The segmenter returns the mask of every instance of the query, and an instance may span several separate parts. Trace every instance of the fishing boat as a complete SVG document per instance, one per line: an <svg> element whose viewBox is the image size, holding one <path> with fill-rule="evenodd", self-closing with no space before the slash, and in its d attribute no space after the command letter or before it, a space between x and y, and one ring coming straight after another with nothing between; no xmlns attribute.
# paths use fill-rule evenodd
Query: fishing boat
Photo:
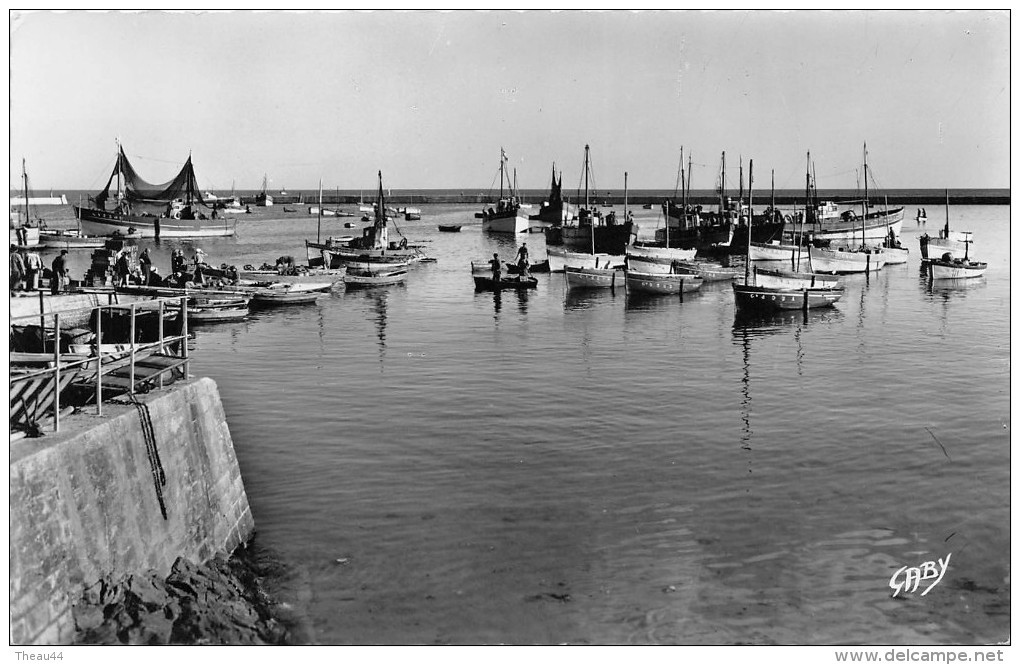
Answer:
<svg viewBox="0 0 1020 665"><path fill-rule="evenodd" d="M916 224L921 225L926 224L927 220L927 216L925 208L918 208L915 218Z"/></svg>
<svg viewBox="0 0 1020 665"><path fill-rule="evenodd" d="M94 207L84 208L75 205L74 209L82 234L93 236L109 236L117 232L126 235L135 233L144 238L187 238L233 236L235 232L235 223L224 218L217 219L215 209L211 219L200 211L200 207L213 208L202 199L190 155L181 170L173 180L156 186L141 179L128 160L122 146L118 146L116 164L104 189L89 198ZM116 177L115 207L112 211L106 209L111 187Z"/></svg>
<svg viewBox="0 0 1020 665"><path fill-rule="evenodd" d="M251 290L251 305L256 306L271 306L293 304L301 304L314 302L320 296L331 289L332 283L327 282L306 284L295 284L278 282L264 286L257 287Z"/></svg>
<svg viewBox="0 0 1020 665"><path fill-rule="evenodd" d="M462 225L438 225L438 230L441 232L460 232Z"/></svg>
<svg viewBox="0 0 1020 665"><path fill-rule="evenodd" d="M856 242L859 237L862 245L881 244L891 231L897 238L901 232L904 212L902 207L872 211L872 205L869 199L869 166L867 160L867 149L865 143L863 164L864 172L864 199L859 201L845 201L844 205L863 204L860 216L853 209L841 210L837 204L831 201L817 202L817 188L812 188L814 205L809 207L807 221L811 238L817 243L839 243Z"/></svg>
<svg viewBox="0 0 1020 665"><path fill-rule="evenodd" d="M703 211L702 206L690 203L690 188L692 161L689 152L686 170L684 163L684 150L681 146L680 164L678 170L677 185L672 198L663 201L661 208L665 221L663 228L656 229L655 239L666 246L691 249L698 249L729 245L732 239L735 225L739 218L739 212L734 203L725 197L725 152L722 153L722 158L718 191L720 196L718 209L715 213Z"/></svg>
<svg viewBox="0 0 1020 665"><path fill-rule="evenodd" d="M672 265L672 273L677 274L685 274L696 275L706 282L726 281L737 279L740 275L740 270L732 267L727 267L717 263L702 261L674 261Z"/></svg>
<svg viewBox="0 0 1020 665"><path fill-rule="evenodd" d="M583 165L584 205L578 209L576 223L556 223L544 229L547 247L553 246L576 252L591 252L594 245L594 253L614 255L622 255L637 237L638 228L628 214L621 223L613 211L605 215L591 200L590 184L594 181L590 157L590 147L586 144Z"/></svg>
<svg viewBox="0 0 1020 665"><path fill-rule="evenodd" d="M566 266L564 270L566 284L568 288L614 288L616 283L617 269L607 269L587 268Z"/></svg>
<svg viewBox="0 0 1020 665"><path fill-rule="evenodd" d="M255 197L255 205L261 207L268 207L274 205L274 198L268 193L268 179L267 174L264 174L262 189Z"/></svg>
<svg viewBox="0 0 1020 665"><path fill-rule="evenodd" d="M561 172L558 181L554 162L552 168L552 181L548 200L541 203L538 213L529 216L529 220L540 222L540 226L545 225L560 225L570 222L575 218L575 214L570 205L563 200L562 193L562 174Z"/></svg>
<svg viewBox="0 0 1020 665"><path fill-rule="evenodd" d="M961 258L968 254L968 247L973 241L973 233L969 231L951 231L949 220L949 191L946 189L945 196L946 200L945 207L945 226L940 230L937 238L932 237L925 233L919 239L922 262L937 259L943 259L948 252L950 258Z"/></svg>
<svg viewBox="0 0 1020 665"><path fill-rule="evenodd" d="M806 253L806 249L802 246L788 242L781 242L777 240L767 243L763 243L751 242L748 248L750 261L788 261L795 262L798 254L802 252Z"/></svg>
<svg viewBox="0 0 1020 665"><path fill-rule="evenodd" d="M625 271L626 286L629 292L653 294L680 294L697 290L702 286L704 280L697 275L685 274L644 273L629 269Z"/></svg>
<svg viewBox="0 0 1020 665"><path fill-rule="evenodd" d="M501 147L500 174L500 195L495 208L490 207L482 211L482 230L488 232L514 234L527 232L530 226L527 216L521 213L518 195L512 185L509 186L508 195L504 197L504 180L507 176L506 171L507 156Z"/></svg>
<svg viewBox="0 0 1020 665"><path fill-rule="evenodd" d="M25 159L23 158L22 178L23 184L23 195L17 204L12 198L10 214L10 244L22 248L27 248L39 245L40 239L42 222L32 225L30 213L30 207L38 197L30 197L30 193Z"/></svg>
<svg viewBox="0 0 1020 665"><path fill-rule="evenodd" d="M617 275L617 268L607 264L603 268L595 267L580 267L564 265L565 281L568 289L575 288L615 288ZM624 173L625 188L624 203L624 216L628 218L627 202L628 182L628 172ZM595 234L591 233L591 255L595 257Z"/></svg>
<svg viewBox="0 0 1020 665"><path fill-rule="evenodd" d="M405 263L403 267L366 269L362 268L348 268L343 280L346 287L358 287L397 284L406 281L408 273Z"/></svg>
<svg viewBox="0 0 1020 665"><path fill-rule="evenodd" d="M380 266L423 261L428 258L419 246L410 246L406 238L396 241L390 241L388 225L391 219L386 213L381 171L379 171L378 200L373 207L374 223L362 229L362 235L346 241L332 239L325 243L318 242L314 243L306 242L306 252L317 250L322 257L324 267L337 268L344 266L368 269Z"/></svg>
<svg viewBox="0 0 1020 665"><path fill-rule="evenodd" d="M927 262L930 279L966 279L979 277L983 275L987 269L987 262L972 261L965 257L961 259L950 258L932 259Z"/></svg>
<svg viewBox="0 0 1020 665"><path fill-rule="evenodd" d="M590 268L619 268L624 266L626 262L626 255L612 255L604 253L598 253L594 254L569 250L558 247L547 247L549 266L551 272L563 272L566 266Z"/></svg>
<svg viewBox="0 0 1020 665"><path fill-rule="evenodd" d="M743 282L734 282L733 287L735 303L738 310L755 310L810 309L831 306L841 298L844 291L841 286L813 287L797 286L789 288L782 286L767 286L756 282L758 274L751 271L751 261L746 261ZM753 203L753 159L750 164L749 187L749 201ZM746 241L750 244L751 233Z"/></svg>
<svg viewBox="0 0 1020 665"><path fill-rule="evenodd" d="M688 249L673 247L664 247L644 245L634 245L626 249L625 260L627 268L638 272L661 273L665 274L670 273L674 262L679 261L690 261L694 260L697 250L692 248Z"/></svg>
<svg viewBox="0 0 1020 665"><path fill-rule="evenodd" d="M841 282L839 276L791 270L768 268L762 268L755 266L753 270L755 284L762 287L785 289L813 288L820 287L828 288L840 286Z"/></svg>
<svg viewBox="0 0 1020 665"><path fill-rule="evenodd" d="M821 248L808 246L808 256L812 272L826 274L841 274L868 273L880 270L885 264L885 253L879 248L866 247L854 248Z"/></svg>
<svg viewBox="0 0 1020 665"><path fill-rule="evenodd" d="M474 281L476 290L487 290L491 291L500 290L518 290L537 289L538 279L534 277L525 277L517 276L513 277L505 276L496 281L491 275L487 276L474 274L472 276Z"/></svg>
<svg viewBox="0 0 1020 665"><path fill-rule="evenodd" d="M70 250L79 249L93 249L105 247L106 238L102 237L84 236L74 229L47 229L39 232L39 247L43 249L51 249L55 250L64 249ZM138 237L136 232L135 237Z"/></svg>

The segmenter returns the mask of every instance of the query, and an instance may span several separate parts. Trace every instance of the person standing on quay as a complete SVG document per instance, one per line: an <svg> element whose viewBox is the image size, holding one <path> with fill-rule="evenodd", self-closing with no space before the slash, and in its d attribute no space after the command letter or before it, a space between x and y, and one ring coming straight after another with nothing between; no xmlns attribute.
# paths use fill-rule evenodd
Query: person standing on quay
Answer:
<svg viewBox="0 0 1020 665"><path fill-rule="evenodd" d="M39 280L43 265L40 255L33 251L28 251L25 256L26 267L27 289L34 290L39 290Z"/></svg>
<svg viewBox="0 0 1020 665"><path fill-rule="evenodd" d="M61 250L61 253L53 261L51 265L52 274L51 277L51 295L59 294L62 289L67 272L65 256L68 254L68 250Z"/></svg>
<svg viewBox="0 0 1020 665"><path fill-rule="evenodd" d="M20 290L20 285L25 275L26 269L23 257L19 251L17 245L11 243L10 250L10 291L15 291Z"/></svg>
<svg viewBox="0 0 1020 665"><path fill-rule="evenodd" d="M139 258L139 261L142 273L142 285L149 285L152 266L152 263L148 248L145 248L142 252Z"/></svg>

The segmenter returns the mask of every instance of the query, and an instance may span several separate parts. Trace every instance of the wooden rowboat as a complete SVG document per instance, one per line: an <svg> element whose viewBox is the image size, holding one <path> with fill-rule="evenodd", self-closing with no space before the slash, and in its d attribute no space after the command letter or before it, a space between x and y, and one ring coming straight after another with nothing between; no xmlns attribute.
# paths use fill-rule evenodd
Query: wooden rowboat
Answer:
<svg viewBox="0 0 1020 665"><path fill-rule="evenodd" d="M628 290L633 292L655 294L680 294L697 290L702 286L703 280L698 275L658 273L649 273L626 270L626 285Z"/></svg>
<svg viewBox="0 0 1020 665"><path fill-rule="evenodd" d="M491 291L512 289L516 290L533 289L537 289L538 279L533 277L528 278L514 277L502 277L498 282L490 276L473 275L476 290L489 290Z"/></svg>
<svg viewBox="0 0 1020 665"><path fill-rule="evenodd" d="M402 267L390 269L391 268L375 269L348 268L343 280L347 288L356 287L396 284L406 281L408 271L405 263Z"/></svg>
<svg viewBox="0 0 1020 665"><path fill-rule="evenodd" d="M438 225L438 230L442 232L460 232L462 225Z"/></svg>

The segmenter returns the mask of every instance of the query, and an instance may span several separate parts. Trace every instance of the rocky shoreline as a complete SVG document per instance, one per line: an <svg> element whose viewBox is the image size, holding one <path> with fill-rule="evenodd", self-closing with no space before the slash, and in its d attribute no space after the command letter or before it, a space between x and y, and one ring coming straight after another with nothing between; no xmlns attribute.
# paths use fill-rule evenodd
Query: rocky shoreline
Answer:
<svg viewBox="0 0 1020 665"><path fill-rule="evenodd" d="M205 644L228 645L277 645L292 644L289 622L276 604L263 589L259 564L247 547L242 547L229 558L219 555L201 566L179 557L165 579L155 572L118 578L106 577L87 588L73 608L75 627L75 645L190 645Z"/></svg>

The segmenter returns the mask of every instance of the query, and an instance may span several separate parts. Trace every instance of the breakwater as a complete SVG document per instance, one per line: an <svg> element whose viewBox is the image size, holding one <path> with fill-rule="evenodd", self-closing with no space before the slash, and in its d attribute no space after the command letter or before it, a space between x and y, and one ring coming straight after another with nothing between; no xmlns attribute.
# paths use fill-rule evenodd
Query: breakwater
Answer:
<svg viewBox="0 0 1020 665"><path fill-rule="evenodd" d="M61 432L20 440L10 446L10 574L11 642L15 644L71 644L76 631L72 609L84 591L101 580L130 575L168 575L178 558L199 564L233 551L252 537L254 523L216 383L203 377L137 398L137 402L105 403L103 417L83 413L62 422Z"/></svg>

